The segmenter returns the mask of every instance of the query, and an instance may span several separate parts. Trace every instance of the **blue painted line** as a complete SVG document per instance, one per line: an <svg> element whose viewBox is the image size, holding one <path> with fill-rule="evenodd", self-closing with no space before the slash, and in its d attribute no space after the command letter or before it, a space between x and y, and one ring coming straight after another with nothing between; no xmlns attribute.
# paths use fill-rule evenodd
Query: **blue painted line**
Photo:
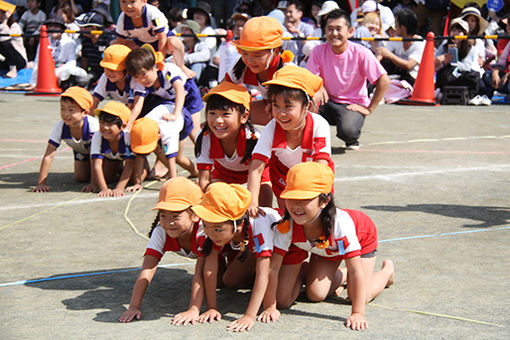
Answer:
<svg viewBox="0 0 510 340"><path fill-rule="evenodd" d="M49 277L38 279L18 281L0 284L0 287L12 286L29 284L43 282L59 280L73 278L86 277L103 275L119 273L126 272L138 271L143 268L139 267L137 268L133 268L105 271L89 273L82 274L66 275L53 277ZM159 265L158 267L162 268L175 267L188 265L195 264L192 262L185 262L187 263L182 263Z"/></svg>
<svg viewBox="0 0 510 340"><path fill-rule="evenodd" d="M470 230L455 232L444 233L436 234L424 235L420 235L405 237L382 240L377 241L380 243L384 243L398 241L414 239L428 238L435 237L447 236L463 234L474 233L493 231L501 230L510 229L510 226L504 226L506 227L501 227L488 229L484 229Z"/></svg>

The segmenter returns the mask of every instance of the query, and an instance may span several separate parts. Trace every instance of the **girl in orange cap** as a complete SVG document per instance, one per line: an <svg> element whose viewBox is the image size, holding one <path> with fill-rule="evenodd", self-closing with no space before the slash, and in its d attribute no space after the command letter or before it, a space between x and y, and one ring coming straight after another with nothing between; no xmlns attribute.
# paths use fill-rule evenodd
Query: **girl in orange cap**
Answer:
<svg viewBox="0 0 510 340"><path fill-rule="evenodd" d="M200 187L190 180L183 177L176 177L165 182L161 188L158 201L152 210L159 210L149 233L150 239L145 252L142 268L134 286L129 307L119 318L119 322L128 322L142 317L141 306L144 294L156 271L158 263L167 250L188 258L197 258L201 242L205 239L199 220L190 209L191 206L198 203L203 195ZM203 288L202 272L204 261L203 256L196 261L194 283ZM198 318L198 309L195 314Z"/></svg>
<svg viewBox="0 0 510 340"><path fill-rule="evenodd" d="M343 284L347 283L348 296L352 302L352 312L346 321L346 326L356 330L367 328L368 324L364 316L365 305L381 293L384 288L394 284L394 267L391 260L385 260L380 271L373 273L376 258L377 240L377 233L375 225L369 217L360 211L336 208L332 192L334 181L333 171L326 165L314 162L305 162L292 167L287 174L287 185L281 196L285 201L286 208L284 217L276 226L270 280L266 294L268 303L272 302L272 306L267 308L258 318L265 322L278 320L280 314L276 308L288 308L295 300L301 288L304 276L307 297L312 301L322 301L332 294L339 295L343 289ZM310 262L304 267L302 262L311 252ZM295 251L291 254L292 247L298 247L301 253ZM339 268L344 259L347 267Z"/></svg>
<svg viewBox="0 0 510 340"><path fill-rule="evenodd" d="M260 135L259 131L254 128L249 119L249 113L251 97L245 87L225 81L209 91L203 98L206 103L206 122L196 141L195 150L196 161L199 172L199 184L204 191L211 182L222 181L228 183L243 184L247 182L249 164L253 150ZM272 193L270 185L269 168L265 168L262 177L260 200L262 206L272 206Z"/></svg>
<svg viewBox="0 0 510 340"><path fill-rule="evenodd" d="M241 57L225 75L225 80L245 86L250 92L250 93L258 98L267 99L267 90L262 83L272 79L275 72L287 63L291 62L294 57L292 53L288 51L281 52L283 29L280 23L275 18L264 16L251 18L247 21L242 30L240 39L231 43L237 47ZM270 120L270 115L266 111L266 102L258 100L251 104L252 123L264 125Z"/></svg>
<svg viewBox="0 0 510 340"><path fill-rule="evenodd" d="M216 301L216 291L219 268L218 261L219 256L223 249L230 247L235 250L239 250L237 257L229 264L222 278L223 283L229 288L244 288L252 284L254 276L253 290L250 301L244 316L230 323L227 329L234 331L250 330L253 325L265 293L269 277L270 260L273 248L273 237L274 233L271 225L280 219L279 215L274 209L264 208L265 215L254 219L250 218L246 212L251 199L251 193L241 185L218 182L209 186L201 202L190 209L201 219L207 239L204 241L201 255L205 257L203 275L207 305L207 310L198 317L197 321L202 323L222 319ZM181 324L178 315L174 319L174 324ZM200 306L192 303L190 308L200 308ZM192 294L192 302L196 299L196 294Z"/></svg>
<svg viewBox="0 0 510 340"><path fill-rule="evenodd" d="M273 79L263 84L269 86L268 95L272 104L271 110L274 118L265 126L254 150L248 177L248 189L254 194L249 210L251 217L258 214L258 200L261 177L265 167L269 164L272 187L273 191L277 198L279 207L283 209L283 201L278 198L285 186L285 177L289 168L299 163L310 160L325 163L332 167L334 166L331 156L331 141L330 130L328 122L318 114L310 113L308 108L314 95L322 86L322 79L303 68L289 65L282 68L275 73Z"/></svg>

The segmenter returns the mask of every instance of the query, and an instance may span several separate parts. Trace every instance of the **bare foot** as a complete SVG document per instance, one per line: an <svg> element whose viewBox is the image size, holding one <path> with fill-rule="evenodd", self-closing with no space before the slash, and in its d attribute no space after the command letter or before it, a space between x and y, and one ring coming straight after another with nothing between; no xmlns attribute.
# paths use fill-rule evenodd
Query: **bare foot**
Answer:
<svg viewBox="0 0 510 340"><path fill-rule="evenodd" d="M14 68L9 71L9 72L5 74L5 77L10 78L16 78L17 76L17 72L16 68Z"/></svg>
<svg viewBox="0 0 510 340"><path fill-rule="evenodd" d="M395 278L395 271L393 262L390 260L388 259L383 261L382 268L381 270L385 270L386 269L390 271L391 273L390 278L389 278L385 287L387 288L394 284Z"/></svg>

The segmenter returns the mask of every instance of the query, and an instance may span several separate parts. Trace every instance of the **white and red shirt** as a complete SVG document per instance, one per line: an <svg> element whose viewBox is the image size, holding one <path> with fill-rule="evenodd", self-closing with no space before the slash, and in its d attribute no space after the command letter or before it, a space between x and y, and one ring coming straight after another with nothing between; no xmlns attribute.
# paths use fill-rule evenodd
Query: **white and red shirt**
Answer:
<svg viewBox="0 0 510 340"><path fill-rule="evenodd" d="M273 190L278 197L281 192L286 185L285 179L289 168L302 162L315 161L322 159L327 161L332 169L335 167L331 158L331 141L330 128L328 122L320 115L308 112L305 119L306 119L301 145L293 149L289 148L287 144L285 130L273 119L266 125L262 131L260 138L254 149L252 159L257 159L269 164L270 169L271 181L273 185Z"/></svg>
<svg viewBox="0 0 510 340"><path fill-rule="evenodd" d="M212 131L208 131L203 136L200 154L196 160L198 170L212 170L212 178L222 179L229 183L233 183L242 184L247 182L249 163L249 159L244 162L241 162L245 154L246 145L246 141L253 138L252 133L247 125L239 130L236 148L236 150L230 158L224 152L220 140L216 137ZM261 133L256 129L254 138L258 139Z"/></svg>
<svg viewBox="0 0 510 340"><path fill-rule="evenodd" d="M328 240L329 244L327 248L321 248L307 240L303 226L290 221L290 229L287 233L283 233L275 227L274 246L274 252L283 256L288 252L291 245L294 245L299 248L311 253L334 260L338 260L350 258L373 252L377 247L377 231L375 225L371 219L361 211L337 208L336 213L335 220Z"/></svg>
<svg viewBox="0 0 510 340"><path fill-rule="evenodd" d="M191 258L197 258L199 252L200 252L202 245L206 238L201 222L198 222L194 224L192 231L191 250L187 251L180 246L178 239L170 237L161 226L159 223L153 231L145 252L144 255L151 255L160 261L165 252L170 251L174 252L184 257Z"/></svg>
<svg viewBox="0 0 510 340"><path fill-rule="evenodd" d="M250 218L250 223L248 231L249 236L248 243L248 249L258 257L268 257L272 256L273 248L273 242L275 229L271 227L274 222L280 221L281 217L277 210L271 208L259 207L265 212L265 216L259 215L255 218ZM231 242L230 246L231 246L233 250L238 250L239 246ZM224 247L220 247L214 244L213 243L213 248L221 252Z"/></svg>
<svg viewBox="0 0 510 340"><path fill-rule="evenodd" d="M58 148L63 141L76 152L86 155L90 154L91 142L93 134L99 130L99 123L96 117L88 115L83 119L82 135L80 139L75 139L71 134L70 127L61 120L53 127L49 137L48 143Z"/></svg>

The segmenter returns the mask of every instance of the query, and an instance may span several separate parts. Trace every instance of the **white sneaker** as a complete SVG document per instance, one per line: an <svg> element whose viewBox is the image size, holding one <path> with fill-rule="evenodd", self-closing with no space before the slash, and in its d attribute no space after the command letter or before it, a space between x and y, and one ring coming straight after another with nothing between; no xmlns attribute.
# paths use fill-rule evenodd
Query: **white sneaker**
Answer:
<svg viewBox="0 0 510 340"><path fill-rule="evenodd" d="M482 105L489 106L492 104L491 98L490 100L486 95L482 95L481 98L480 104Z"/></svg>
<svg viewBox="0 0 510 340"><path fill-rule="evenodd" d="M468 101L468 105L473 105L477 106L481 104L482 98L480 95L478 95Z"/></svg>

